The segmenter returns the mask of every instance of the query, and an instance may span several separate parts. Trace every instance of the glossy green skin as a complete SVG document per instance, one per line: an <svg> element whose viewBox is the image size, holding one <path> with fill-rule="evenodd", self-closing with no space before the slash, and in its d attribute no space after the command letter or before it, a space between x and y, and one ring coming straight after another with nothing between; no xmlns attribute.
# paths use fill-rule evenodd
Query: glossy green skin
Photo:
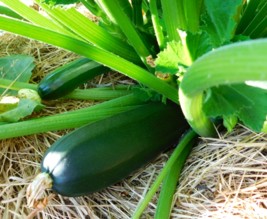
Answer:
<svg viewBox="0 0 267 219"><path fill-rule="evenodd" d="M42 172L48 172L53 181L53 190L58 193L65 196L80 196L95 192L105 188L121 180L156 157L162 152L177 142L180 137L189 127L179 107L160 103L149 103L132 110L93 123L80 128L61 138L50 147L43 158L41 165Z"/></svg>
<svg viewBox="0 0 267 219"><path fill-rule="evenodd" d="M45 100L49 100L56 99L62 97L66 95L75 89L80 85L84 83L89 80L93 79L96 76L108 72L110 69L104 66L89 59L85 58L81 58L72 62L57 69L49 74L41 80L38 86L38 92L41 98Z"/></svg>

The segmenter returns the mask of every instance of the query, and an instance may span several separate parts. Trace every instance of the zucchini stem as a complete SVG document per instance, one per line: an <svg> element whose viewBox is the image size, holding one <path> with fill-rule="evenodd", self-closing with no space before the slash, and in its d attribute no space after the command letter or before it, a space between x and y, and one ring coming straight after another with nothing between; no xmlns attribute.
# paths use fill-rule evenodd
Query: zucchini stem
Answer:
<svg viewBox="0 0 267 219"><path fill-rule="evenodd" d="M109 100L123 96L127 95L132 93L132 88L137 87L138 87L138 85L134 86L130 85L116 85L116 86L92 88L86 89L76 89L69 94L62 98L74 99L83 100ZM9 79L0 78L0 88L3 88L13 90L18 90L26 88L29 89L37 91L37 85L35 84L9 80Z"/></svg>
<svg viewBox="0 0 267 219"><path fill-rule="evenodd" d="M26 192L27 204L28 206L34 208L38 208L40 202L44 203L47 198L45 195L45 191L48 189L52 188L52 179L48 173L39 173L35 178L29 185Z"/></svg>

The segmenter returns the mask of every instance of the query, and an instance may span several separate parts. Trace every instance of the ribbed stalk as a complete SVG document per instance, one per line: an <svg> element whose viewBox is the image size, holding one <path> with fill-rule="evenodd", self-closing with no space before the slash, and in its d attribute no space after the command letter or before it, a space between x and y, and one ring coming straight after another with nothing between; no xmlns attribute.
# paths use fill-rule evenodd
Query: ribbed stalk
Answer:
<svg viewBox="0 0 267 219"><path fill-rule="evenodd" d="M166 42L167 44L165 37L163 33L162 26L160 23L159 13L158 12L158 8L157 4L158 0L150 0L149 4L150 6L151 17L154 30L155 34L160 50L163 50L166 46Z"/></svg>
<svg viewBox="0 0 267 219"><path fill-rule="evenodd" d="M81 89L77 89L72 92L73 93L68 94L65 98L75 99L82 100L109 100L123 96L131 94L133 92L130 86L115 86L113 87L93 88L83 90Z"/></svg>
<svg viewBox="0 0 267 219"><path fill-rule="evenodd" d="M142 213L148 205L150 201L159 188L161 184L164 179L168 174L172 167L177 161L179 159L185 160L185 157L189 154L184 150L191 150L192 146L194 145L195 139L197 135L194 131L190 130L184 135L170 157L153 184L148 192L145 196L143 200L141 200L141 201L137 207L137 208L132 217L132 219L139 219L142 214Z"/></svg>
<svg viewBox="0 0 267 219"><path fill-rule="evenodd" d="M238 24L236 31L237 34L242 34L244 31L248 26L253 19L257 13L256 12L259 5L262 0L250 0L247 4L242 15L241 19Z"/></svg>
<svg viewBox="0 0 267 219"><path fill-rule="evenodd" d="M191 151L193 144L191 143L191 144L186 146L179 157L172 166L169 171L162 184L161 191L160 189L160 194L157 205L156 212L154 218L155 219L161 219L166 218L166 219L170 218L170 216L173 204L173 197L177 187L181 172L183 168L185 162L187 158Z"/></svg>
<svg viewBox="0 0 267 219"><path fill-rule="evenodd" d="M23 3L19 0L1 0L5 5L22 17L28 21L38 26L44 26L48 29L71 36L75 38L76 36L63 27L57 23L53 22L49 17L46 17L42 15L37 11L30 7L29 7Z"/></svg>
<svg viewBox="0 0 267 219"><path fill-rule="evenodd" d="M7 15L7 16L19 19L23 19L23 17L22 17L16 13L12 10L4 6L1 6L0 4L0 14Z"/></svg>
<svg viewBox="0 0 267 219"><path fill-rule="evenodd" d="M132 0L133 10L133 22L136 27L142 27L143 25L143 21L142 6L142 0Z"/></svg>
<svg viewBox="0 0 267 219"><path fill-rule="evenodd" d="M136 53L133 47L128 44L120 39L115 37L108 32L103 28L99 26L95 23L80 13L74 8L65 9L57 8L52 8L46 5L40 3L41 7L52 17L60 23L61 23L73 32L88 42L101 48L116 54L130 61L138 64L142 63L139 56Z"/></svg>
<svg viewBox="0 0 267 219"><path fill-rule="evenodd" d="M0 135L0 139L5 139L15 137L28 135L46 132L51 131L62 130L72 128L76 128L86 124L91 123L98 120L103 119L121 112L132 109L136 108L141 104L145 103L131 94L123 97L118 98L95 105L77 110L49 116L27 120L20 122L5 124L1 124Z"/></svg>
<svg viewBox="0 0 267 219"><path fill-rule="evenodd" d="M138 32L129 18L123 11L120 6L118 0L112 0L114 1L106 0L97 0L98 4L101 5L101 6L106 13L120 28L124 34L127 38L131 46L132 45L135 49L135 50L140 57L144 64L148 66L146 67L151 70L150 66L146 64L146 58L150 55L154 55L156 54L151 54L152 52L149 47Z"/></svg>
<svg viewBox="0 0 267 219"><path fill-rule="evenodd" d="M186 22L186 30L192 32L192 33L196 33L199 29L200 16L203 4L203 0L184 0L184 10Z"/></svg>
<svg viewBox="0 0 267 219"><path fill-rule="evenodd" d="M260 34L260 33L266 29L267 19L267 2L265 2L262 6L257 8L255 16L251 21L248 26L247 26L243 32L244 35L252 36L253 38L257 38ZM261 24L262 23L264 24ZM262 28L259 28L260 27Z"/></svg>
<svg viewBox="0 0 267 219"><path fill-rule="evenodd" d="M182 0L175 0L177 1L169 0L161 0L161 2L163 13L163 18L168 36L168 41L180 41L180 37L178 33L178 29L186 30L186 22L184 13L183 2Z"/></svg>

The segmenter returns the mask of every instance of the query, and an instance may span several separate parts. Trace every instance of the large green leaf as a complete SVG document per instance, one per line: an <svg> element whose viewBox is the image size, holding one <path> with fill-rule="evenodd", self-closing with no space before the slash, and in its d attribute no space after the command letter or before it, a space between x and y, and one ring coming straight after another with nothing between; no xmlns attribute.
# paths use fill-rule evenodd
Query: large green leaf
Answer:
<svg viewBox="0 0 267 219"><path fill-rule="evenodd" d="M29 81L32 74L32 71L35 65L34 64L34 58L30 56L24 55L11 55L13 56L9 56L0 58L0 78L3 78L8 79L14 81L27 82ZM4 89L0 89L0 94L4 92L5 91Z"/></svg>
<svg viewBox="0 0 267 219"><path fill-rule="evenodd" d="M215 46L219 46L230 41L234 35L235 29L237 25L238 21L238 18L240 14L241 10L240 10L243 4L243 0L223 0L225 1L217 0L205 0L205 5L207 13L204 19L205 24L206 24L204 28L206 29L212 39Z"/></svg>
<svg viewBox="0 0 267 219"><path fill-rule="evenodd" d="M254 87L243 84L237 84L239 85L234 85L214 87L210 89L209 94L204 102L203 109L208 116L213 117L223 117L227 118L232 117L232 118L236 117L240 119L245 125L255 131L260 132L266 119L267 111L267 90Z"/></svg>

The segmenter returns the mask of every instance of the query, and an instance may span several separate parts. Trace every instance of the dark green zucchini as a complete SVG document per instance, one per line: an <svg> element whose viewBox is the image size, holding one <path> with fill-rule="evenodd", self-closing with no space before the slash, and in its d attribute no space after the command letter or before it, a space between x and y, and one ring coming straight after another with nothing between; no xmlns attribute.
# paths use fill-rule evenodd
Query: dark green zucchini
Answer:
<svg viewBox="0 0 267 219"><path fill-rule="evenodd" d="M38 86L38 92L41 98L45 100L57 99L64 96L72 91L80 85L93 78L98 75L108 72L110 69L96 62L86 58L80 58L65 65L55 70L49 74L41 80Z"/></svg>
<svg viewBox="0 0 267 219"><path fill-rule="evenodd" d="M132 110L127 111L82 127L61 138L50 147L45 154L41 163L41 173L47 177L52 179L52 190L60 194L67 196L81 196L101 190L121 180L156 157L161 153L177 142L180 137L189 127L178 105L158 103L149 103Z"/></svg>

